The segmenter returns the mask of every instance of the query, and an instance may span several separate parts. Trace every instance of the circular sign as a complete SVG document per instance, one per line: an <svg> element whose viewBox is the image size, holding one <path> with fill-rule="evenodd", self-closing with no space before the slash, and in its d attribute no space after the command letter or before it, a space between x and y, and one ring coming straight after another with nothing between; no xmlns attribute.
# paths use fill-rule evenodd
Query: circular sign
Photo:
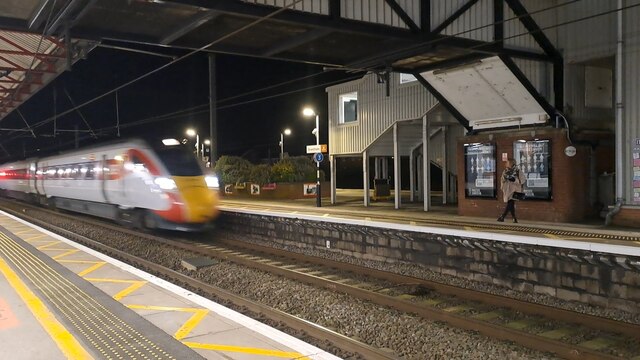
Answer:
<svg viewBox="0 0 640 360"><path fill-rule="evenodd" d="M313 157L315 161L319 163L323 161L324 157L322 153L315 153Z"/></svg>
<svg viewBox="0 0 640 360"><path fill-rule="evenodd" d="M567 146L564 150L565 155L569 157L571 157L575 156L577 151L575 147L573 146Z"/></svg>

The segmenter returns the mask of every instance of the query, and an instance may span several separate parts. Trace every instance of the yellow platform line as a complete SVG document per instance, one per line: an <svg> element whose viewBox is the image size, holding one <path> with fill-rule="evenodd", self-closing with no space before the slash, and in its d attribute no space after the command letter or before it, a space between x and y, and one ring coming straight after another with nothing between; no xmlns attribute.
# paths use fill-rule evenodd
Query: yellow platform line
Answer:
<svg viewBox="0 0 640 360"><path fill-rule="evenodd" d="M131 293L135 291L145 285L148 281L140 280L128 280L112 279L90 278L85 278L85 280L92 282L99 282L120 283L124 283L133 284L113 296L114 299L119 301Z"/></svg>
<svg viewBox="0 0 640 360"><path fill-rule="evenodd" d="M72 254L76 253L80 251L79 249L47 249L48 250L53 250L64 251L66 250L66 252L52 257L52 259L57 260Z"/></svg>
<svg viewBox="0 0 640 360"><path fill-rule="evenodd" d="M84 349L71 333L61 324L57 321L55 317L46 306L19 278L11 269L5 261L0 258L0 271L4 276L12 287L13 287L34 316L55 342L58 347L68 359L92 359L88 352Z"/></svg>
<svg viewBox="0 0 640 360"><path fill-rule="evenodd" d="M48 248L49 246L53 246L53 245L61 243L61 241L52 241L44 245L42 245L36 248L39 250L42 250Z"/></svg>
<svg viewBox="0 0 640 360"><path fill-rule="evenodd" d="M81 276L85 276L90 273L105 265L107 263L102 261L88 260L60 260L57 262L61 263L74 264L92 264L94 265L84 270L77 274L77 275Z"/></svg>
<svg viewBox="0 0 640 360"><path fill-rule="evenodd" d="M15 235L21 235L25 233L36 231L35 229L29 228L28 229L17 232L14 232Z"/></svg>
<svg viewBox="0 0 640 360"><path fill-rule="evenodd" d="M232 352L239 353L285 358L305 360L309 360L309 358L297 352L289 352L276 350L264 349L245 347L224 345L212 344L205 344L193 342L184 342L182 343L191 348L208 350Z"/></svg>
<svg viewBox="0 0 640 360"><path fill-rule="evenodd" d="M45 234L41 234L32 237L23 239L23 240L27 242L36 241L34 240L38 239L48 236Z"/></svg>
<svg viewBox="0 0 640 360"><path fill-rule="evenodd" d="M146 305L127 305L127 307L131 309L144 310L173 311L184 312L189 312L194 314L178 329L174 335L175 338L179 340L183 339L188 336L191 332L207 315L210 311L207 309L195 308L173 307L162 306Z"/></svg>

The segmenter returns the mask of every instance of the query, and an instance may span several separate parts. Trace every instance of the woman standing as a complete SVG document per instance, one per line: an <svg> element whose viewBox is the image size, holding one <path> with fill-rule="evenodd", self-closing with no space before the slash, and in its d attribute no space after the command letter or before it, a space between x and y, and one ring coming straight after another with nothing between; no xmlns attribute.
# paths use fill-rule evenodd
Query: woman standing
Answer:
<svg viewBox="0 0 640 360"><path fill-rule="evenodd" d="M506 166L501 177L501 189L503 193L503 201L507 204L502 215L496 221L503 222L506 215L510 212L514 223L518 223L515 212L515 204L514 193L516 192L523 193L523 185L526 180L525 175L520 170L511 157L506 161Z"/></svg>

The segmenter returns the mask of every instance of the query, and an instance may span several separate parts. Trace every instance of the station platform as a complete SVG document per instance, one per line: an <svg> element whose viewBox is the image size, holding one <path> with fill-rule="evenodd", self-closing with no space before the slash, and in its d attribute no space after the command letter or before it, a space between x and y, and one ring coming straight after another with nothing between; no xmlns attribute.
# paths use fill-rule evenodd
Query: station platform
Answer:
<svg viewBox="0 0 640 360"><path fill-rule="evenodd" d="M632 256L640 256L640 219L637 228L605 227L603 222L567 223L552 223L519 219L519 223L510 223L508 218L503 222L497 222L495 218L459 216L455 205L436 205L428 212L424 212L422 202L411 203L404 198L400 209L395 209L393 200L372 202L369 207L363 207L362 190L354 190L338 189L336 204L331 204L329 197L322 197L322 207L316 207L316 201L314 197L294 200L262 200L258 198L243 198L231 196L222 196L220 209L224 211L298 218L305 219L419 232L461 236L473 238L585 250Z"/></svg>
<svg viewBox="0 0 640 360"><path fill-rule="evenodd" d="M339 359L329 353L170 283L5 213L0 212L0 344L0 359L218 359Z"/></svg>

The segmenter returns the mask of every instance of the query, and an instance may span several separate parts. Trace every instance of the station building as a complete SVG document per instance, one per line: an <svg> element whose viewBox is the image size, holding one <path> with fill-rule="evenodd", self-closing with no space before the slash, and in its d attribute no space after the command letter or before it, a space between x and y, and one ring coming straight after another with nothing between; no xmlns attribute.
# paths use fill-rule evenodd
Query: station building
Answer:
<svg viewBox="0 0 640 360"><path fill-rule="evenodd" d="M507 158L513 158L527 177L526 200L518 204L518 215L524 219L554 222L575 222L602 216L608 223L636 226L640 217L640 26L640 1L583 1L567 4L554 1L506 1L494 8L494 2L480 0L465 8L431 1L431 27L440 26L442 34L488 43L499 41L505 49L514 50L512 55L476 54L445 65L431 66L432 59L417 56L394 63L385 71L371 71L359 79L327 88L329 140L332 188L331 201L336 203L336 162L343 157L362 158L364 184L363 205L370 206L370 187L383 182L392 175L395 184L401 184L403 158L409 160L409 197L402 200L399 190L394 192L395 208L403 207L403 201L422 201L425 211L432 211L435 203L456 203L459 215L496 217L504 206L500 189L500 176ZM429 196L434 176L441 177L442 197ZM493 26L497 12L502 12L503 26ZM541 56L519 57L517 50ZM454 9L458 9L457 17L450 16Z"/></svg>

